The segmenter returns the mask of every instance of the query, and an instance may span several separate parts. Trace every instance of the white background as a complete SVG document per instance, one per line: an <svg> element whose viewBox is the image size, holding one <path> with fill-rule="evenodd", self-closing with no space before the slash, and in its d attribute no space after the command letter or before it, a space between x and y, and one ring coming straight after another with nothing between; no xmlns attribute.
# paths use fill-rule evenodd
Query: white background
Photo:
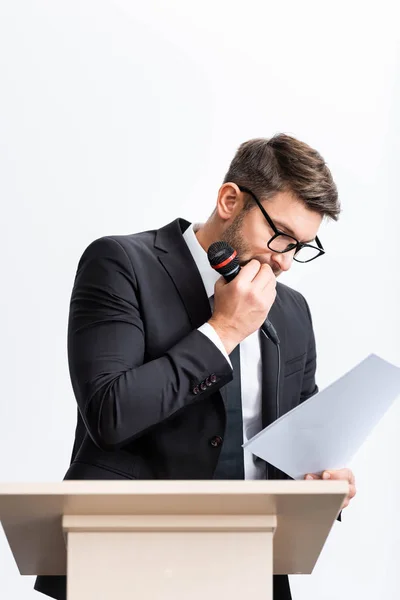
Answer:
<svg viewBox="0 0 400 600"><path fill-rule="evenodd" d="M0 481L59 481L67 468L73 441L76 411L67 368L66 333L70 293L79 256L92 240L103 235L130 233L163 225L179 216L195 221L205 220L214 207L217 192L238 144L248 139L286 131L318 149L327 161L337 182L343 206L341 221L324 226L320 234L328 254L311 265L297 265L282 280L303 292L311 304L319 352L318 383L324 387L372 351L399 365L399 234L400 90L398 21L395 14L396 2L341 2L167 1L101 0L36 1L2 0L0 7L0 76L1 326ZM393 406L351 463L358 481L358 495L334 528L312 576L291 577L294 600L317 600L397 598L399 591L399 404ZM4 536L0 533L0 597L9 600L40 598L32 589L33 578L20 578Z"/></svg>

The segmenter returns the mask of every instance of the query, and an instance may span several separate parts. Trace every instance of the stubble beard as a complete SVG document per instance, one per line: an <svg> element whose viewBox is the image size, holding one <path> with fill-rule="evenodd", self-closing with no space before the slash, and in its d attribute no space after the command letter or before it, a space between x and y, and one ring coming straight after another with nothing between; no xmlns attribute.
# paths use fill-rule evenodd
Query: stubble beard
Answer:
<svg viewBox="0 0 400 600"><path fill-rule="evenodd" d="M242 232L242 227L245 214L246 213L242 212L236 216L234 220L223 233L220 237L221 241L224 241L230 245L237 253L240 266L242 267L246 265L254 258L263 262L255 256L251 256L251 249L248 243L244 239ZM281 271L273 266L271 266L275 276L278 277ZM251 257L247 259L242 259L241 257L246 255Z"/></svg>

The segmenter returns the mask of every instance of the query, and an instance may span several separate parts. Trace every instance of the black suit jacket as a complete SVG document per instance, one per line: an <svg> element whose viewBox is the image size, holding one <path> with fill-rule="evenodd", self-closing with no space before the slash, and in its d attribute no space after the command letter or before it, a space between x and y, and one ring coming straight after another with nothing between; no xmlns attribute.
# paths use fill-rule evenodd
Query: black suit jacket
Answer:
<svg viewBox="0 0 400 600"><path fill-rule="evenodd" d="M213 442L216 436L224 437L225 411L220 389L232 379L232 371L222 354L208 338L196 329L211 317L210 304L196 265L182 235L189 223L181 218L160 229L123 236L109 236L94 241L85 251L79 263L71 299L68 333L68 351L71 379L78 406L76 434L70 466L65 479L212 479L221 448ZM314 336L309 308L303 295L278 282L276 299L269 314L280 338L282 356L280 410L281 416L318 391L315 381L316 357ZM262 421L264 428L276 418L275 402L277 363L276 347L260 334L262 361ZM65 578L39 577L35 588L56 598L65 598ZM284 600L290 597L286 578L276 578L275 587L283 586L281 594L274 597ZM197 393L197 389L206 379L209 383Z"/></svg>

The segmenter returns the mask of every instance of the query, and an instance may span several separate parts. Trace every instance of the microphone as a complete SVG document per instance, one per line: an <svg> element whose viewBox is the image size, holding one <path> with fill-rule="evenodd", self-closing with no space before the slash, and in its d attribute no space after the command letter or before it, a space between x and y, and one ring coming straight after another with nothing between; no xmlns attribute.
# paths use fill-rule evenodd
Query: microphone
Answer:
<svg viewBox="0 0 400 600"><path fill-rule="evenodd" d="M210 264L214 270L224 277L227 282L229 282L237 276L241 268L239 262L236 251L227 243L223 241L217 241L210 245L207 253ZM266 336L277 346L281 343L275 329L271 322L267 318L260 328Z"/></svg>

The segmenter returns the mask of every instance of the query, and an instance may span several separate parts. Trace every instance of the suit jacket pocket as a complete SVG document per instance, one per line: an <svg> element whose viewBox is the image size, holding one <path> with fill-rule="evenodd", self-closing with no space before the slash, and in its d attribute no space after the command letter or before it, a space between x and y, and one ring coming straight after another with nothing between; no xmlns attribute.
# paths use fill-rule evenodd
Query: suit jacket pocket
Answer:
<svg viewBox="0 0 400 600"><path fill-rule="evenodd" d="M306 359L306 352L289 360L285 362L284 369L284 374L285 378L298 372L304 370Z"/></svg>

